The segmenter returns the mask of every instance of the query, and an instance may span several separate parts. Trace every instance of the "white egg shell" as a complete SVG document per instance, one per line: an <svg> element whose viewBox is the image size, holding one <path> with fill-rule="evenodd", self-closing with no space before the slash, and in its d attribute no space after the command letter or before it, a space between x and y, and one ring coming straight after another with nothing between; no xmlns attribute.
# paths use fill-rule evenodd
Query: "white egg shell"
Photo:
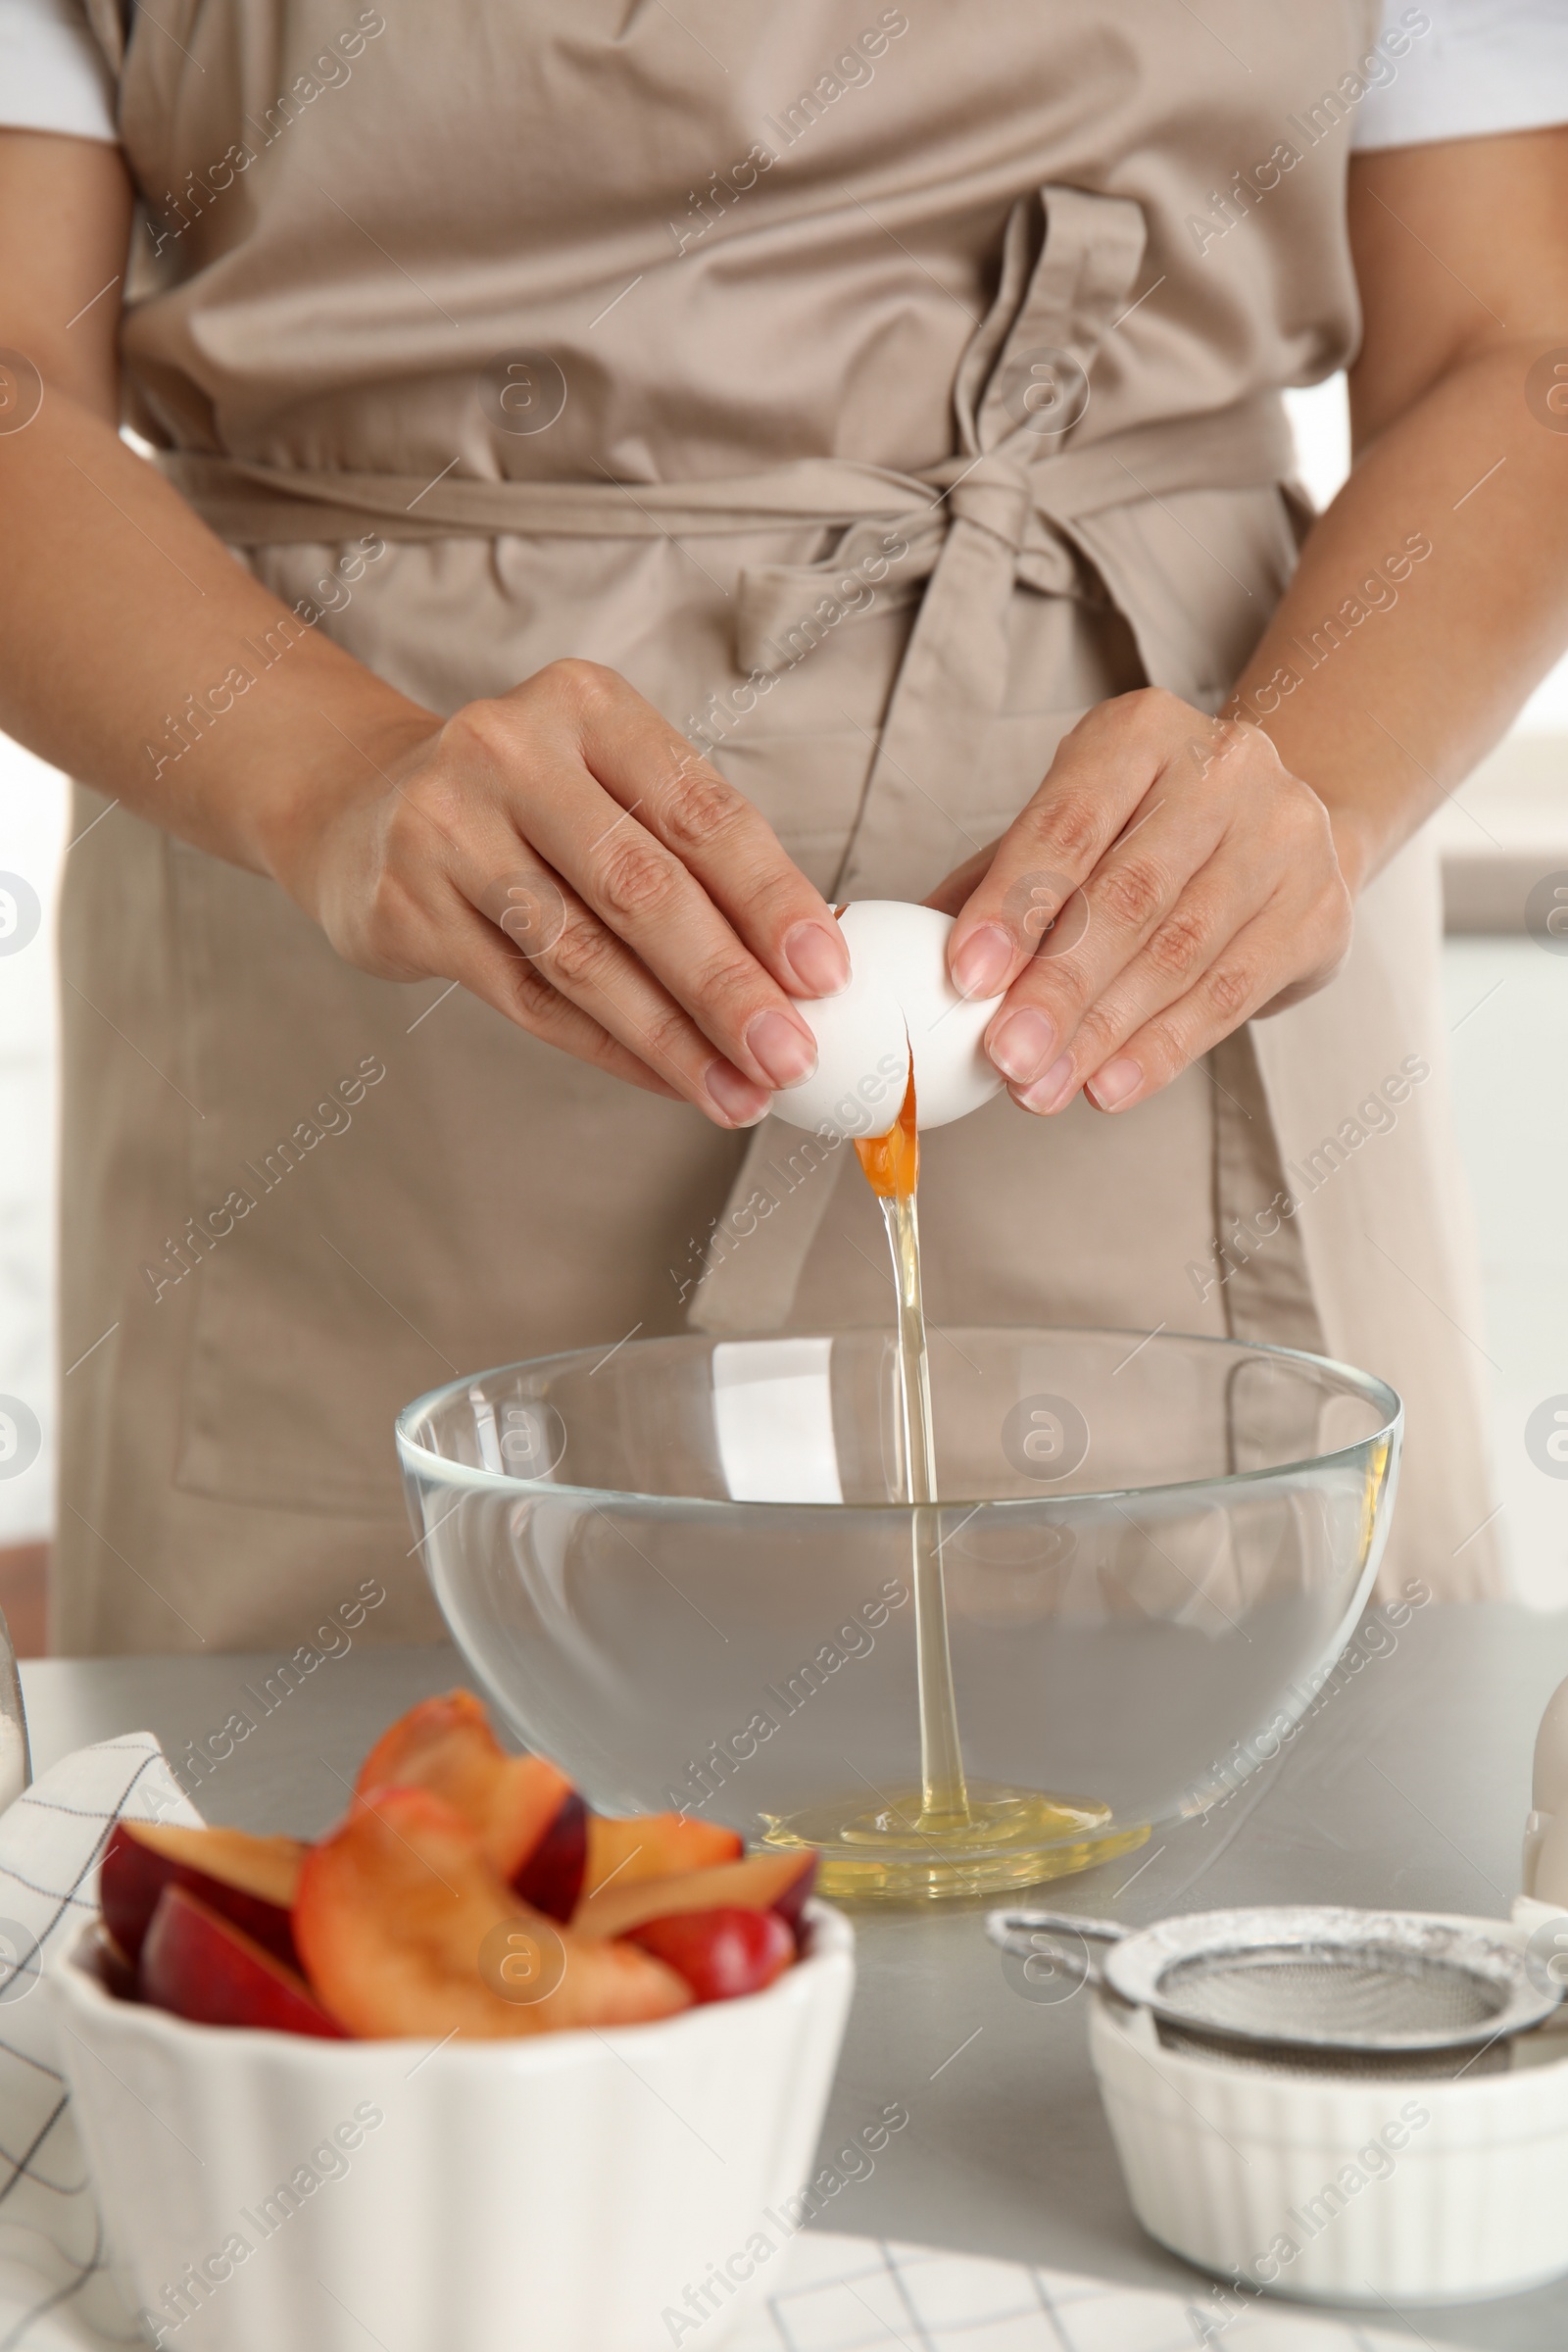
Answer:
<svg viewBox="0 0 1568 2352"><path fill-rule="evenodd" d="M1001 997L966 1000L951 982L946 953L954 924L951 917L932 908L910 903L867 901L848 906L841 922L853 958L866 959L889 980L902 1008L912 1054L918 1128L943 1126L976 1109L1002 1090L1004 1078L983 1051L982 1039Z"/></svg>
<svg viewBox="0 0 1568 2352"><path fill-rule="evenodd" d="M852 985L843 995L797 1005L818 1041L819 1063L811 1078L774 1096L774 1112L791 1123L847 1137L886 1134L898 1118L912 1054L918 1126L922 1131L949 1123L981 1106L1003 1088L1004 1078L983 1051L982 1039L999 998L965 1000L950 981L946 952L954 921L935 909L909 903L865 901L850 905L839 919L852 958Z"/></svg>
<svg viewBox="0 0 1568 2352"><path fill-rule="evenodd" d="M851 944L852 980L839 996L796 1004L796 1009L811 1030L818 1048L818 1064L811 1077L774 1095L772 1107L777 1116L796 1126L841 1138L885 1135L897 1121L906 1089L910 1055L905 1017L897 995L870 956L858 956Z"/></svg>

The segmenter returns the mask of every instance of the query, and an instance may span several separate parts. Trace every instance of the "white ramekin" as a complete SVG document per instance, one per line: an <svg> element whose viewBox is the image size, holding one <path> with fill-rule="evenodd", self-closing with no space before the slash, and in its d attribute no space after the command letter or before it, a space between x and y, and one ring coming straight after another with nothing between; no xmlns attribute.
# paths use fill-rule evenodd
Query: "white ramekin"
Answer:
<svg viewBox="0 0 1568 2352"><path fill-rule="evenodd" d="M397 2040L330 2042L273 2033L207 2028L111 1997L72 1945L47 1974L76 2121L122 2285L164 2343L220 2352L359 2352L526 2345L529 2352L652 2352L674 2341L714 2346L768 2285L770 2264L802 2218L781 2209L808 2177L854 1986L853 1932L838 1912L812 1902L808 1953L764 1993L702 2006L661 2023L465 2045ZM683 2331L665 2314L702 2324Z"/></svg>
<svg viewBox="0 0 1568 2352"><path fill-rule="evenodd" d="M1090 2028L1093 2060L1132 2204L1145 2230L1178 2254L1206 2270L1292 2297L1365 2303L1477 2300L1534 2285L1568 2271L1568 2059L1449 2081L1274 2075L1164 2048L1148 2011L1120 2012L1097 1994Z"/></svg>

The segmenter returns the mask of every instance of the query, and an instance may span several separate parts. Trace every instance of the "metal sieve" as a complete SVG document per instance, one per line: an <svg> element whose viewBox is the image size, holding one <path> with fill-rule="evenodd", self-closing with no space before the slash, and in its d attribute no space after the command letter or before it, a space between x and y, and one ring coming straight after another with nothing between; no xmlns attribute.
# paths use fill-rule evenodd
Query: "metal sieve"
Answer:
<svg viewBox="0 0 1568 2352"><path fill-rule="evenodd" d="M1171 1918L1139 1930L1060 1912L1007 1908L987 1915L987 1936L1013 1959L1050 1961L1122 2005L1149 2010L1165 2046L1272 2070L1365 2074L1435 2074L1499 2070L1509 2064L1511 2038L1538 2026L1557 2008L1561 1989L1495 1922L1422 1913L1293 1906L1221 1911Z"/></svg>

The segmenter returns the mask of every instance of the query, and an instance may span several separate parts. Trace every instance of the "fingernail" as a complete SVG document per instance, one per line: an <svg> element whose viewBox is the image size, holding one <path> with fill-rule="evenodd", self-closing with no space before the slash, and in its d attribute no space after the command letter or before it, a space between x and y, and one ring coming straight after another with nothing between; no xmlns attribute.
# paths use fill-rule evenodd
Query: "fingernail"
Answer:
<svg viewBox="0 0 1568 2352"><path fill-rule="evenodd" d="M793 973L813 998L841 994L849 983L853 972L847 945L836 926L831 929L818 922L807 921L795 925L783 941L783 952Z"/></svg>
<svg viewBox="0 0 1568 2352"><path fill-rule="evenodd" d="M1086 1083L1085 1090L1100 1107L1106 1110L1113 1110L1126 1101L1142 1083L1143 1073L1139 1064L1132 1057L1120 1056L1108 1063Z"/></svg>
<svg viewBox="0 0 1568 2352"><path fill-rule="evenodd" d="M1004 1021L989 1048L990 1057L1007 1078L1020 1083L1033 1079L1043 1069L1055 1042L1054 1026L1043 1012L1033 1008L1025 1008L1011 1014Z"/></svg>
<svg viewBox="0 0 1568 2352"><path fill-rule="evenodd" d="M810 1035L776 1008L768 1008L755 1017L745 1033L748 1047L776 1087L789 1087L807 1078L817 1065L817 1049Z"/></svg>
<svg viewBox="0 0 1568 2352"><path fill-rule="evenodd" d="M982 998L1000 993L1013 959L1013 944L1006 934L995 925L983 925L966 939L954 961L952 968L955 984L965 998Z"/></svg>
<svg viewBox="0 0 1568 2352"><path fill-rule="evenodd" d="M1058 1058L1045 1074L1021 1096L1025 1107L1036 1112L1050 1112L1059 1107L1074 1090L1072 1057L1064 1054Z"/></svg>
<svg viewBox="0 0 1568 2352"><path fill-rule="evenodd" d="M748 1127L758 1124L767 1112L771 1098L725 1059L715 1059L705 1072L706 1090L729 1126Z"/></svg>

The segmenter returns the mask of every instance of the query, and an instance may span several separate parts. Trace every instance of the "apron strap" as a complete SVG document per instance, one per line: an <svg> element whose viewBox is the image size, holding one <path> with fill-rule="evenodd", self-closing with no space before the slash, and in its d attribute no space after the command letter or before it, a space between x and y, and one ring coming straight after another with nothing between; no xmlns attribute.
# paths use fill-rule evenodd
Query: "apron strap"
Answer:
<svg viewBox="0 0 1568 2352"><path fill-rule="evenodd" d="M132 9L129 0L84 0L83 10L90 32L96 40L117 82L123 68Z"/></svg>
<svg viewBox="0 0 1568 2352"><path fill-rule="evenodd" d="M950 458L912 474L837 458L803 459L757 475L655 483L524 481L284 468L250 460L191 451L156 451L152 462L225 543L246 548L327 542L360 535L368 523L390 541L509 535L608 539L717 538L804 528L865 533L868 547L895 526L914 535L936 557L948 510L989 529L1017 554L1022 578L1043 588L1059 562L1058 531L1085 518L1185 489L1258 487L1286 482L1294 462L1289 430L1278 395L1267 391L1196 417L1152 419L1054 455L1039 451L1032 434L1004 451ZM778 572L815 584L842 560L837 548L814 564L755 567L760 580Z"/></svg>

